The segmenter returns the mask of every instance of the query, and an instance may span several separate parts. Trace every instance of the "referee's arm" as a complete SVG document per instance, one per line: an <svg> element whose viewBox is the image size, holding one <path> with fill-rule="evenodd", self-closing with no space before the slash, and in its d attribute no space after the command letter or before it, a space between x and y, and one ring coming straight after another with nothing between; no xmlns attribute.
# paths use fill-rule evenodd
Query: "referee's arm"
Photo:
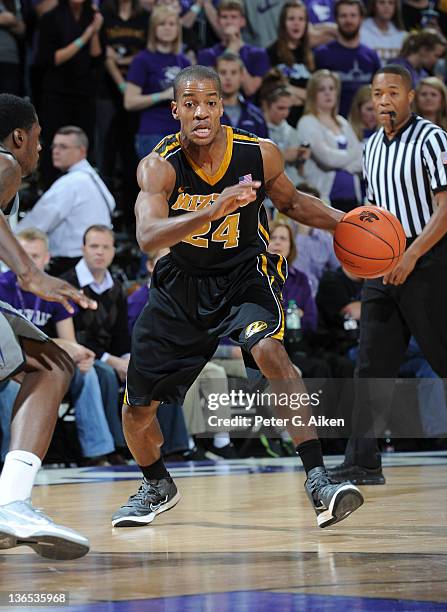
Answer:
<svg viewBox="0 0 447 612"><path fill-rule="evenodd" d="M430 180L430 186L434 196L434 210L433 214L421 233L406 251L401 261L391 272L384 276L383 282L397 285L402 284L413 270L419 258L427 252L438 242L443 238L447 231L447 134L440 129L431 133L427 138L422 148L422 160Z"/></svg>

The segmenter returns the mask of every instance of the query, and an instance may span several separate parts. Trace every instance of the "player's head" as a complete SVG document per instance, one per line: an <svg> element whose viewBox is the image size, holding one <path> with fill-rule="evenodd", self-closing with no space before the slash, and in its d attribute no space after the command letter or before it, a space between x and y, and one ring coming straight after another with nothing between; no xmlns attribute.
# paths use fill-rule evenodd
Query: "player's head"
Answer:
<svg viewBox="0 0 447 612"><path fill-rule="evenodd" d="M288 264L292 264L296 257L297 253L294 235L290 225L285 221L280 220L272 222L269 226L270 239L268 249L270 253L278 254L283 256L287 260Z"/></svg>
<svg viewBox="0 0 447 612"><path fill-rule="evenodd" d="M411 76L408 70L402 66L395 64L390 64L381 68L375 73L372 83L372 100L379 124L387 126L392 118L396 126L400 126L411 115L411 107L414 97L414 93Z"/></svg>
<svg viewBox="0 0 447 612"><path fill-rule="evenodd" d="M87 136L83 130L77 126L64 126L57 131L55 135L51 146L53 166L62 171L66 171L71 167L80 161L86 158L89 144Z"/></svg>
<svg viewBox="0 0 447 612"><path fill-rule="evenodd" d="M39 270L44 271L50 260L48 238L46 234L36 228L30 228L23 230L17 234L17 238L27 254L32 260Z"/></svg>
<svg viewBox="0 0 447 612"><path fill-rule="evenodd" d="M229 97L239 92L241 88L242 82L244 65L239 56L231 52L228 51L219 56L216 62L216 70L220 79L222 91L224 97Z"/></svg>
<svg viewBox="0 0 447 612"><path fill-rule="evenodd" d="M25 176L34 171L37 166L41 147L39 139L41 129L38 120L34 106L29 102L22 98L9 94L0 94L0 143L8 149L16 158L22 169L22 175Z"/></svg>
<svg viewBox="0 0 447 612"><path fill-rule="evenodd" d="M111 264L114 258L115 254L114 233L112 229L105 225L99 224L95 224L86 229L83 238L83 257L89 269L93 274L96 272L105 272Z"/></svg>
<svg viewBox="0 0 447 612"><path fill-rule="evenodd" d="M220 129L220 121L223 111L221 85L218 74L211 68L199 65L194 65L181 70L174 80L174 100L172 104L172 115L181 122L182 136L197 145L208 145L214 140Z"/></svg>

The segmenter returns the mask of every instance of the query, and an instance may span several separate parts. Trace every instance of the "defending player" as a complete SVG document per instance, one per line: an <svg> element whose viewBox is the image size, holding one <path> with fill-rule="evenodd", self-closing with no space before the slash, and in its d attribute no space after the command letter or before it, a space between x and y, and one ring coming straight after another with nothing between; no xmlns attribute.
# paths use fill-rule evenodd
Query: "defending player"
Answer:
<svg viewBox="0 0 447 612"><path fill-rule="evenodd" d="M22 384L12 416L10 450L6 456L0 479L0 550L26 544L44 557L55 559L72 559L85 555L90 548L87 538L68 528L56 524L30 504L31 492L37 472L46 453L54 430L60 404L73 374L73 363L68 355L16 310L4 302L0 302L0 382L12 377ZM6 217L18 209L18 191L22 177L28 175L36 168L41 148L39 142L40 126L33 106L22 99L8 94L0 94L0 257L17 275L22 288L48 300L61 302L68 310L73 311L68 300L76 302L83 307L96 308L96 304L66 282L41 272L27 255L10 230Z"/></svg>

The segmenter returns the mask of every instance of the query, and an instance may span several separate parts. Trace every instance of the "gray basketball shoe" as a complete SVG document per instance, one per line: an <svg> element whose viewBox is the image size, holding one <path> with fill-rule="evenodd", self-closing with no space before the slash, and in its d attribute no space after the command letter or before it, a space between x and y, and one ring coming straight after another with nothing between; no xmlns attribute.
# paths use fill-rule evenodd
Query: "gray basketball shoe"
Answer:
<svg viewBox="0 0 447 612"><path fill-rule="evenodd" d="M357 487L350 482L345 482L338 484L333 483L328 476L325 467L316 467L309 471L305 486L306 493L313 506L317 516L317 524L322 528L329 526L343 520L362 505L364 501L362 494Z"/></svg>
<svg viewBox="0 0 447 612"><path fill-rule="evenodd" d="M181 497L173 480L169 478L148 481L144 477L137 493L129 497L128 502L115 512L112 518L112 526L119 527L144 526L152 522L157 515L172 508L177 504Z"/></svg>
<svg viewBox="0 0 447 612"><path fill-rule="evenodd" d="M0 506L0 549L7 549L25 545L34 549L36 553L46 558L61 560L75 559L84 556L89 550L89 540L72 529L55 523L43 513L32 506L31 501L17 501Z"/></svg>

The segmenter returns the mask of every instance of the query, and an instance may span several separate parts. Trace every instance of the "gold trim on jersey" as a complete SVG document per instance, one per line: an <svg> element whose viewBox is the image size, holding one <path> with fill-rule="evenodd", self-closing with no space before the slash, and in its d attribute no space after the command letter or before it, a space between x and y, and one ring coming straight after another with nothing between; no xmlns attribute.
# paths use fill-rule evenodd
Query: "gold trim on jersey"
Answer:
<svg viewBox="0 0 447 612"><path fill-rule="evenodd" d="M281 341L284 339L285 324L285 320L284 311L282 306L279 302L279 304L281 315L281 327L279 331L275 334L271 336L270 337L274 339L277 339Z"/></svg>
<svg viewBox="0 0 447 612"><path fill-rule="evenodd" d="M277 263L277 270L279 275L283 282L287 281L282 271L282 267L284 262L284 257L281 255L279 255L279 259L280 258Z"/></svg>
<svg viewBox="0 0 447 612"><path fill-rule="evenodd" d="M210 175L203 171L203 170L189 155L185 149L182 149L189 163L196 174L204 181L213 186L221 180L227 171L231 161L233 149L233 140L234 134L232 128L228 126L223 126L226 131L226 137L227 141L226 150L222 161L217 171L214 175Z"/></svg>
<svg viewBox="0 0 447 612"><path fill-rule="evenodd" d="M284 337L285 321L284 311L282 306L275 293L272 286L274 281L274 277L269 277L267 270L268 263L267 258L265 254L260 254L261 264L261 273L266 279L269 285L270 290L279 310L280 322L279 320L280 330L268 337L282 341ZM277 266L278 272L280 268L280 264L282 264L283 260L282 255L281 258L278 262ZM284 279L282 272L280 272L280 276Z"/></svg>
<svg viewBox="0 0 447 612"><path fill-rule="evenodd" d="M164 139L153 151L157 153L162 157L166 157L168 153L169 153L175 149L181 147L180 138L180 132ZM174 136L174 140L172 142L171 140Z"/></svg>
<svg viewBox="0 0 447 612"><path fill-rule="evenodd" d="M240 134L236 133L233 130L233 137L234 141L241 141L258 143L259 142L259 138L258 137L254 137L247 135Z"/></svg>
<svg viewBox="0 0 447 612"><path fill-rule="evenodd" d="M259 221L258 227L261 232L266 239L268 243L270 238L270 237L268 232L260 222Z"/></svg>

